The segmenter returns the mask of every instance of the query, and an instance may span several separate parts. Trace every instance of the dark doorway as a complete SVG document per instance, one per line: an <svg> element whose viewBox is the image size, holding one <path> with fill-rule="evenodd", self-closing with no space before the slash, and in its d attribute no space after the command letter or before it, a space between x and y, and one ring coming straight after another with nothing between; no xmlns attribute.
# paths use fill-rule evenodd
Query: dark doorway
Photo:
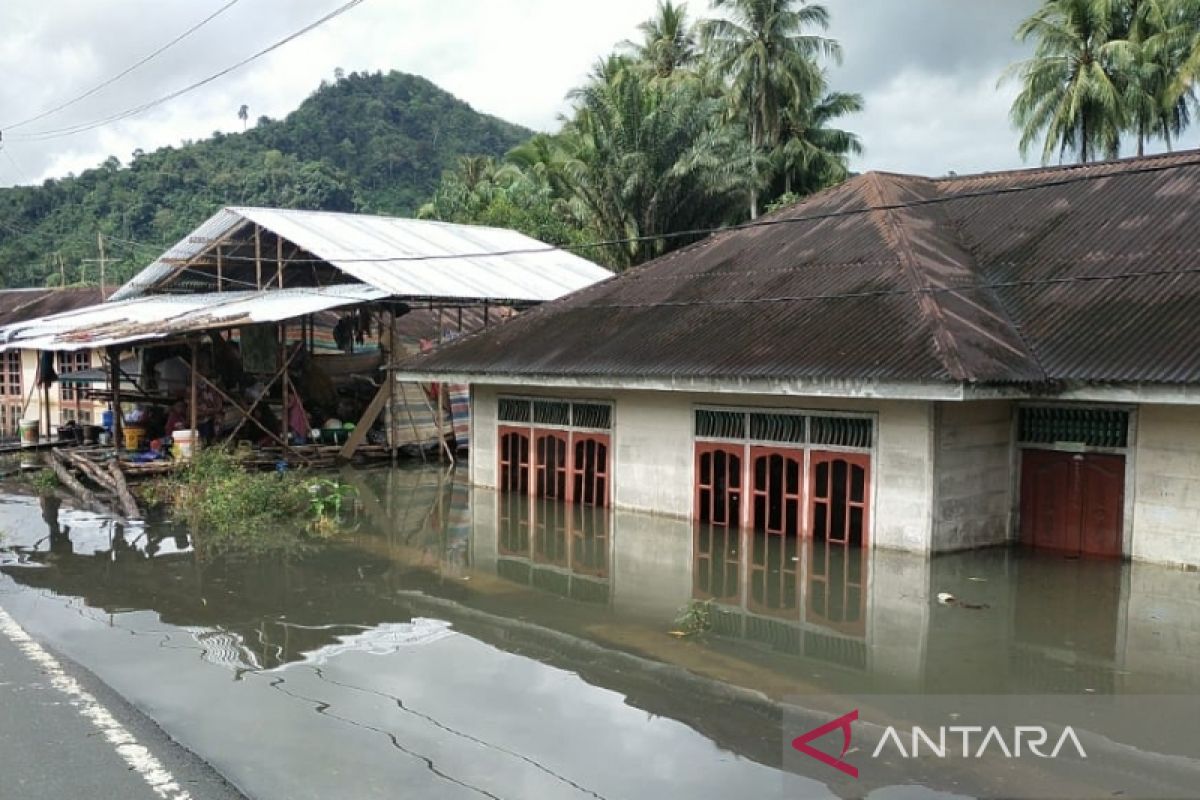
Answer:
<svg viewBox="0 0 1200 800"><path fill-rule="evenodd" d="M1030 449L1023 451L1021 487L1021 542L1030 546L1073 554L1121 558L1124 496L1125 457L1121 455L1064 452Z"/></svg>

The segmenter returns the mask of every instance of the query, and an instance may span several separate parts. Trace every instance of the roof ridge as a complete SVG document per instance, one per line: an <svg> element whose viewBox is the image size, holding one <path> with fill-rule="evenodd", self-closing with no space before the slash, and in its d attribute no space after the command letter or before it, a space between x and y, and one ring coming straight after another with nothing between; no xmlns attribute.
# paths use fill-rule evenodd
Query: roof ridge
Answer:
<svg viewBox="0 0 1200 800"><path fill-rule="evenodd" d="M882 174L921 178L936 184L949 184L989 178L1024 176L1034 177L1075 171L1130 166L1135 164L1163 160L1178 159L1180 167L1200 165L1200 150L1195 148L1147 155L1133 156L1082 163L1075 163L1016 168L932 177L882 172Z"/></svg>
<svg viewBox="0 0 1200 800"><path fill-rule="evenodd" d="M875 196L867 198L871 216L888 242L897 252L907 280L914 291L918 309L921 315L931 327L934 349L939 360L954 380L967 380L967 375L957 345L947 326L944 313L934 294L929 292L921 269L917 262L911 241L894 208L880 208L895 205L894 188L891 181L885 183L883 174L873 172L868 174L868 179L863 188Z"/></svg>

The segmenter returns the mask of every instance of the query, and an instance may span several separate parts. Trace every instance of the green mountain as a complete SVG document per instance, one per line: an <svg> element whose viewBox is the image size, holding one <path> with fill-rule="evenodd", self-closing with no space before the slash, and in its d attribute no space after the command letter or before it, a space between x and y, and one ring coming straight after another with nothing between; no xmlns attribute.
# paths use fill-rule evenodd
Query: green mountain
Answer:
<svg viewBox="0 0 1200 800"><path fill-rule="evenodd" d="M127 167L114 157L80 175L45 181L41 186L0 189L0 286L39 286L61 282L60 271L69 283L97 279L96 264L83 262L98 257L97 232L105 233L111 281L126 279L223 205L251 205L412 215L433 193L443 172L464 155L501 155L532 135L528 130L479 112L421 77L393 72L342 76L322 86L282 121L261 117L253 129L146 153L136 151Z"/></svg>

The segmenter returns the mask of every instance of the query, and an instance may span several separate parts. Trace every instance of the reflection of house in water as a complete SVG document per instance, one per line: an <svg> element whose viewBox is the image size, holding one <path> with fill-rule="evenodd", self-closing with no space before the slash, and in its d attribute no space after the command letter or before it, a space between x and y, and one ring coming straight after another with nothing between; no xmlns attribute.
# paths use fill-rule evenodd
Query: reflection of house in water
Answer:
<svg viewBox="0 0 1200 800"><path fill-rule="evenodd" d="M496 570L501 577L583 602L607 604L609 600L610 551L609 547L610 515L607 509L567 504L551 499L537 499L505 493L499 499L499 510Z"/></svg>
<svg viewBox="0 0 1200 800"><path fill-rule="evenodd" d="M719 635L743 638L784 653L807 656L858 669L867 668L865 583L868 551L823 539L800 540L795 536L738 530L721 526L702 526L696 532L694 550L694 598L712 601L713 632Z"/></svg>

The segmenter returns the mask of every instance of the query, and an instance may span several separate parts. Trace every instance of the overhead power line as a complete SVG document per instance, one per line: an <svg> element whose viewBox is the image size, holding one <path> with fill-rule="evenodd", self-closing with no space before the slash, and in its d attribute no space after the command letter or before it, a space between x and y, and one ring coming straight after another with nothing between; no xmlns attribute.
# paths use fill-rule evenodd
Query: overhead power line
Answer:
<svg viewBox="0 0 1200 800"><path fill-rule="evenodd" d="M76 104L118 81L147 63L182 41L237 4L240 0L230 0L227 3L168 42L120 72L79 95L28 118L0 127L5 132L14 130L57 113Z"/></svg>
<svg viewBox="0 0 1200 800"><path fill-rule="evenodd" d="M1089 172L1070 174L1087 167L1069 168L1064 177L1035 184L1003 187L887 204L872 205L796 216L776 216L728 226L701 228L556 246L548 245L501 250L421 255L405 255L326 259L320 258L289 259L289 263L325 263L332 260L341 263L397 263L514 256L548 253L560 250L588 250L629 244L685 238L696 239L707 235L836 219L877 212L900 211L966 200L1016 194L1089 182L1165 172L1183 167L1200 167L1200 152L1194 161L1152 164L1109 173ZM223 260L253 262L255 257L224 254ZM191 236L187 241L204 244L203 240ZM147 244L128 241L125 243L152 246ZM166 253L174 245L162 249Z"/></svg>
<svg viewBox="0 0 1200 800"><path fill-rule="evenodd" d="M40 141L69 136L95 129L135 116L196 90L229 74L276 50L360 5L365 0L350 0L329 13L291 34L225 68L202 79L156 99L97 120L61 128L14 135L13 139Z"/></svg>

